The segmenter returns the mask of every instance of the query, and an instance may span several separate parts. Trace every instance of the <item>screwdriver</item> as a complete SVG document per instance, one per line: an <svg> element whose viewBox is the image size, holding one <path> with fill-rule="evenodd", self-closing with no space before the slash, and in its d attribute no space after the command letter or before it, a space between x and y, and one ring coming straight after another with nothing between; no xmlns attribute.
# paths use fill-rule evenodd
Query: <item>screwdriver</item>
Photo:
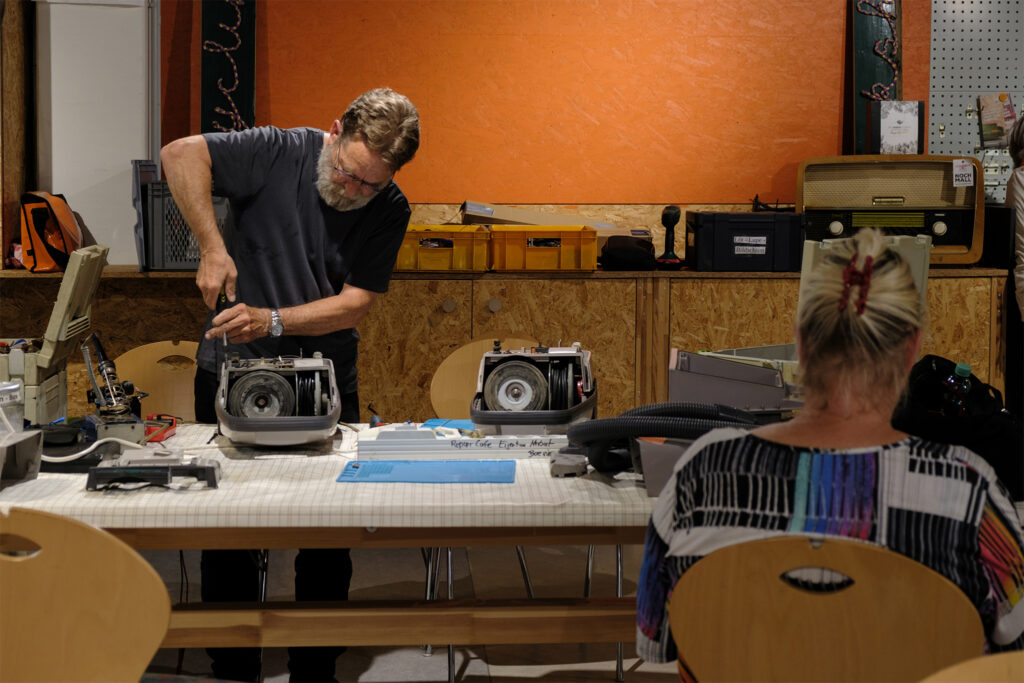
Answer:
<svg viewBox="0 0 1024 683"><path fill-rule="evenodd" d="M228 307L228 299L227 299L225 287L222 285L218 296L215 313L219 313ZM222 334L222 339L223 347L227 348L228 340L226 332Z"/></svg>

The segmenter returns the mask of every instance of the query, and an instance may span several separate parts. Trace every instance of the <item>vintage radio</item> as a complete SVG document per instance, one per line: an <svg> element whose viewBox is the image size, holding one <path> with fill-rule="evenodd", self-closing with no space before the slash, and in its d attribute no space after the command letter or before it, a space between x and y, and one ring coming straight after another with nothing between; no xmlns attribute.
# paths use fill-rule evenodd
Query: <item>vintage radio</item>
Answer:
<svg viewBox="0 0 1024 683"><path fill-rule="evenodd" d="M891 235L930 234L932 241L931 264L975 264L982 258L984 240L984 186L981 163L973 157L922 155L857 155L806 159L799 166L796 194L796 210L804 214L807 240L850 237L863 227L876 227ZM973 181L968 185L954 184L954 162L957 158L965 160L973 170Z"/></svg>

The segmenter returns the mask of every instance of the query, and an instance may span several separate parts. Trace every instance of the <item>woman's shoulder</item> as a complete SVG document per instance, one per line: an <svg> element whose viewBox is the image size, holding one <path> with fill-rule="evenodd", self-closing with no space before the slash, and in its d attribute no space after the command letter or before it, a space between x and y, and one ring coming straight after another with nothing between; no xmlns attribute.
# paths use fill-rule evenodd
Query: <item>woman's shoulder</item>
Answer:
<svg viewBox="0 0 1024 683"><path fill-rule="evenodd" d="M750 429L743 427L720 427L712 429L695 439L686 451L687 454L699 452L708 447L715 446L719 448L739 448L745 439L751 435Z"/></svg>
<svg viewBox="0 0 1024 683"><path fill-rule="evenodd" d="M978 472L989 479L996 480L997 476L993 467L980 455L965 446L932 441L925 438L914 436L909 436L898 444L908 449L911 454L920 457L928 457L936 459L958 462Z"/></svg>

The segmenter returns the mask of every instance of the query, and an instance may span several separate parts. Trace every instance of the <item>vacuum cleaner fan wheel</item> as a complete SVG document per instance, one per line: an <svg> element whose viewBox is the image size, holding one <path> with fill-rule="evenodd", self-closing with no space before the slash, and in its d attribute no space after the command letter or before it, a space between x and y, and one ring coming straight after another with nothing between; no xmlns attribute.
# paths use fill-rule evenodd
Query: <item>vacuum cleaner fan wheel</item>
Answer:
<svg viewBox="0 0 1024 683"><path fill-rule="evenodd" d="M244 417L267 417L290 416L295 412L295 393L287 380L279 374L272 372L259 370L242 375L232 386L228 395L228 412L233 415Z"/></svg>
<svg viewBox="0 0 1024 683"><path fill-rule="evenodd" d="M487 408L491 410L523 411L544 409L547 399L548 385L543 373L535 366L525 361L507 361L496 366L487 377L484 386L484 398Z"/></svg>

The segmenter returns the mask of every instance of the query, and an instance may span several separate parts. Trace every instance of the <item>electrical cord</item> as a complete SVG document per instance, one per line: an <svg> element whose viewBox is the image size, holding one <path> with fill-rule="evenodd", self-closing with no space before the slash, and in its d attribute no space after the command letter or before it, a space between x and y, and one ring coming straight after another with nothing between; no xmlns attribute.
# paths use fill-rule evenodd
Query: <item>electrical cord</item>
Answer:
<svg viewBox="0 0 1024 683"><path fill-rule="evenodd" d="M51 456L44 453L41 458L44 462L55 463L64 463L76 461L92 452L99 446L106 443L118 443L133 448L140 448L140 443L112 437L98 440L85 449L76 453L63 456Z"/></svg>
<svg viewBox="0 0 1024 683"><path fill-rule="evenodd" d="M100 445L113 442L132 448L139 448L142 444L135 442L112 437L98 440L82 451L64 456L53 456L43 453L41 458L44 462L55 463L66 463L75 461L84 457L95 450ZM179 450L187 451L223 449L225 446L218 444L207 444L199 446L187 446ZM355 432L359 431L357 427L347 423L339 422L331 436L338 432L338 427L343 426ZM4 424L9 427L10 423L5 415L0 411Z"/></svg>

